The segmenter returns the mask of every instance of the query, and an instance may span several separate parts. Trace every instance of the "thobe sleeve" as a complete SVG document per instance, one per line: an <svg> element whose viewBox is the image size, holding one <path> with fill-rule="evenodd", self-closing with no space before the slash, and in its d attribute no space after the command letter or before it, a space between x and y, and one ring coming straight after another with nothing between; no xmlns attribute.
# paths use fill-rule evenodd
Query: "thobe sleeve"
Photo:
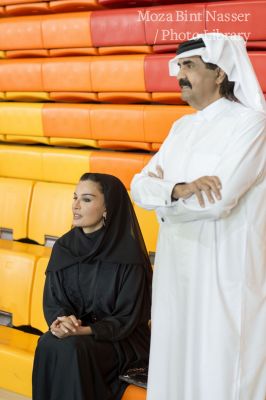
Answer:
<svg viewBox="0 0 266 400"><path fill-rule="evenodd" d="M74 313L72 309L66 305L62 298L63 294L62 295L62 290L58 276L58 273L54 272L47 272L46 277L44 289L43 302L44 315L48 325L49 326L55 321L58 316L72 315Z"/></svg>
<svg viewBox="0 0 266 400"><path fill-rule="evenodd" d="M131 194L134 201L140 206L149 210L154 209L161 206L165 207L172 205L171 195L174 187L177 182L161 179L156 178L148 176L148 171L157 174L156 166L160 166L164 170L164 150L171 142L172 138L176 131L178 126L179 121L176 121L173 125L167 137L161 147L159 151L155 154L147 165L143 169L140 173L135 175L132 181L131 186Z"/></svg>
<svg viewBox="0 0 266 400"><path fill-rule="evenodd" d="M222 155L222 159L216 171L211 171L210 175L215 175L219 177L222 183L222 199L219 201L216 200L214 204L210 204L205 196L205 207L201 208L194 194L188 200L181 199L174 204L170 209L166 210L166 215L174 216L176 222L186 222L198 220L214 220L226 217L238 203L241 198L252 186L260 183L265 177L265 156L266 152L265 143L265 117L261 115L259 118L250 118L240 124L240 131L232 140L228 147L227 151Z"/></svg>
<svg viewBox="0 0 266 400"><path fill-rule="evenodd" d="M148 323L148 317L150 305L148 284L146 280L146 276L145 267L140 265L126 265L120 289L116 300L114 309L111 316L106 317L98 321L91 325L91 328L96 340L101 341L117 341L125 338L129 336L141 322ZM147 315L146 321L141 321L145 319Z"/></svg>

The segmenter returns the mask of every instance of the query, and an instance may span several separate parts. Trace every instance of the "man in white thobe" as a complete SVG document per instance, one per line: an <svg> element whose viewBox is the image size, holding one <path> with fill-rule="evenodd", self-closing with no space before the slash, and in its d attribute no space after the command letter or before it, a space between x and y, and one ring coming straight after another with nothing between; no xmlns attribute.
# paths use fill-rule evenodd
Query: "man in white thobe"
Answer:
<svg viewBox="0 0 266 400"><path fill-rule="evenodd" d="M246 51L244 41L239 36L227 37L221 34L205 34L180 46L177 56L170 63L170 74L177 76L184 99L198 111L176 121L159 151L142 171L132 181L131 194L137 204L147 209L155 209L160 223L154 271L152 312L152 333L147 400L266 400L266 394L266 239L265 130L265 101Z"/></svg>

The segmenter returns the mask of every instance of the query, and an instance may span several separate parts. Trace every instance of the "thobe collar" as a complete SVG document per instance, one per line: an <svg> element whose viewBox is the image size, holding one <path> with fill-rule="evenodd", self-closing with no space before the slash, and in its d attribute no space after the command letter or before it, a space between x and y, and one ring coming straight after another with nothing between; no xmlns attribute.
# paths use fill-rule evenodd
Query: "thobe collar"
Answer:
<svg viewBox="0 0 266 400"><path fill-rule="evenodd" d="M198 111L195 115L197 121L204 121L202 120L210 121L214 119L217 115L223 112L228 106L232 104L232 101L229 100L223 97L222 97L212 103L206 107L202 110Z"/></svg>

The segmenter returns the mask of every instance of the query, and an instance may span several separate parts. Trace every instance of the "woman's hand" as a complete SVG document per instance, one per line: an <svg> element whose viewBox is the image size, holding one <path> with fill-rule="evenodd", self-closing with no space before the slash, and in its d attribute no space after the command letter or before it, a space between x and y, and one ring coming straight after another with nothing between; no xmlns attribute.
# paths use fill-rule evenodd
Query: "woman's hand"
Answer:
<svg viewBox="0 0 266 400"><path fill-rule="evenodd" d="M50 329L52 334L61 339L61 338L65 338L70 336L79 335L88 335L92 334L92 329L88 326L81 326L81 320L77 319L74 315L69 315L71 316L63 316L59 317L51 324Z"/></svg>

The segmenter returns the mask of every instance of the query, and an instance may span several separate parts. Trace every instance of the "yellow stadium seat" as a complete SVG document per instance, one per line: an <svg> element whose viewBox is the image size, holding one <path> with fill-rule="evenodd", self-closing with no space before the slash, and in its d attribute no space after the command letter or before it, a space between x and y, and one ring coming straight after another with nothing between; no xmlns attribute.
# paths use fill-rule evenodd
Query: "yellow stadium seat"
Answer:
<svg viewBox="0 0 266 400"><path fill-rule="evenodd" d="M76 184L80 176L85 172L89 172L91 152L87 150L69 149L62 149L50 147L37 147L8 145L4 144L0 146L0 176L12 178L14 177L41 181L67 183Z"/></svg>
<svg viewBox="0 0 266 400"><path fill-rule="evenodd" d="M156 249L157 238L158 234L159 226L156 215L154 211L144 210L146 209L141 208L134 203L133 202L135 212L141 229L148 252L155 253Z"/></svg>
<svg viewBox="0 0 266 400"><path fill-rule="evenodd" d="M1 103L0 112L0 133L8 135L43 136L42 119L42 104L26 103Z"/></svg>
<svg viewBox="0 0 266 400"><path fill-rule="evenodd" d="M0 299L0 310L12 314L12 324L15 326L28 325L30 321L30 307L32 287L36 260L40 256L48 254L48 249L43 247L5 240L0 240L0 280L1 284Z"/></svg>
<svg viewBox="0 0 266 400"><path fill-rule="evenodd" d="M12 329L4 326L0 326L0 363L1 367L0 382L0 387L22 395L31 397L31 378L34 352L38 341L38 336Z"/></svg>
<svg viewBox="0 0 266 400"><path fill-rule="evenodd" d="M8 92L9 91L5 92L5 98L6 100L17 101L21 101L25 102L30 101L45 101L50 100L50 98L49 93L45 92L35 91L34 92L30 91L20 91Z"/></svg>
<svg viewBox="0 0 266 400"><path fill-rule="evenodd" d="M75 185L60 184L41 182L37 182L34 187L30 211L29 222L28 237L40 244L45 244L45 236L58 237L70 230L72 222L72 213L71 209L73 194L75 189Z"/></svg>
<svg viewBox="0 0 266 400"><path fill-rule="evenodd" d="M13 239L18 239L27 237L27 227L29 210L32 192L33 182L29 180L25 180L4 178L0 178L0 228L5 229L11 229L13 233Z"/></svg>
<svg viewBox="0 0 266 400"><path fill-rule="evenodd" d="M48 328L43 312L43 293L45 278L45 273L49 259L49 257L43 257L38 260L36 266L33 286L31 302L30 323L31 326L38 329L43 332L47 332Z"/></svg>
<svg viewBox="0 0 266 400"><path fill-rule="evenodd" d="M5 135L5 141L9 143L26 144L46 144L46 145L50 144L50 139L42 136L32 136L14 135Z"/></svg>
<svg viewBox="0 0 266 400"><path fill-rule="evenodd" d="M89 172L91 152L86 150L59 149L48 148L43 151L43 180L50 182L71 183L76 184L83 173Z"/></svg>

